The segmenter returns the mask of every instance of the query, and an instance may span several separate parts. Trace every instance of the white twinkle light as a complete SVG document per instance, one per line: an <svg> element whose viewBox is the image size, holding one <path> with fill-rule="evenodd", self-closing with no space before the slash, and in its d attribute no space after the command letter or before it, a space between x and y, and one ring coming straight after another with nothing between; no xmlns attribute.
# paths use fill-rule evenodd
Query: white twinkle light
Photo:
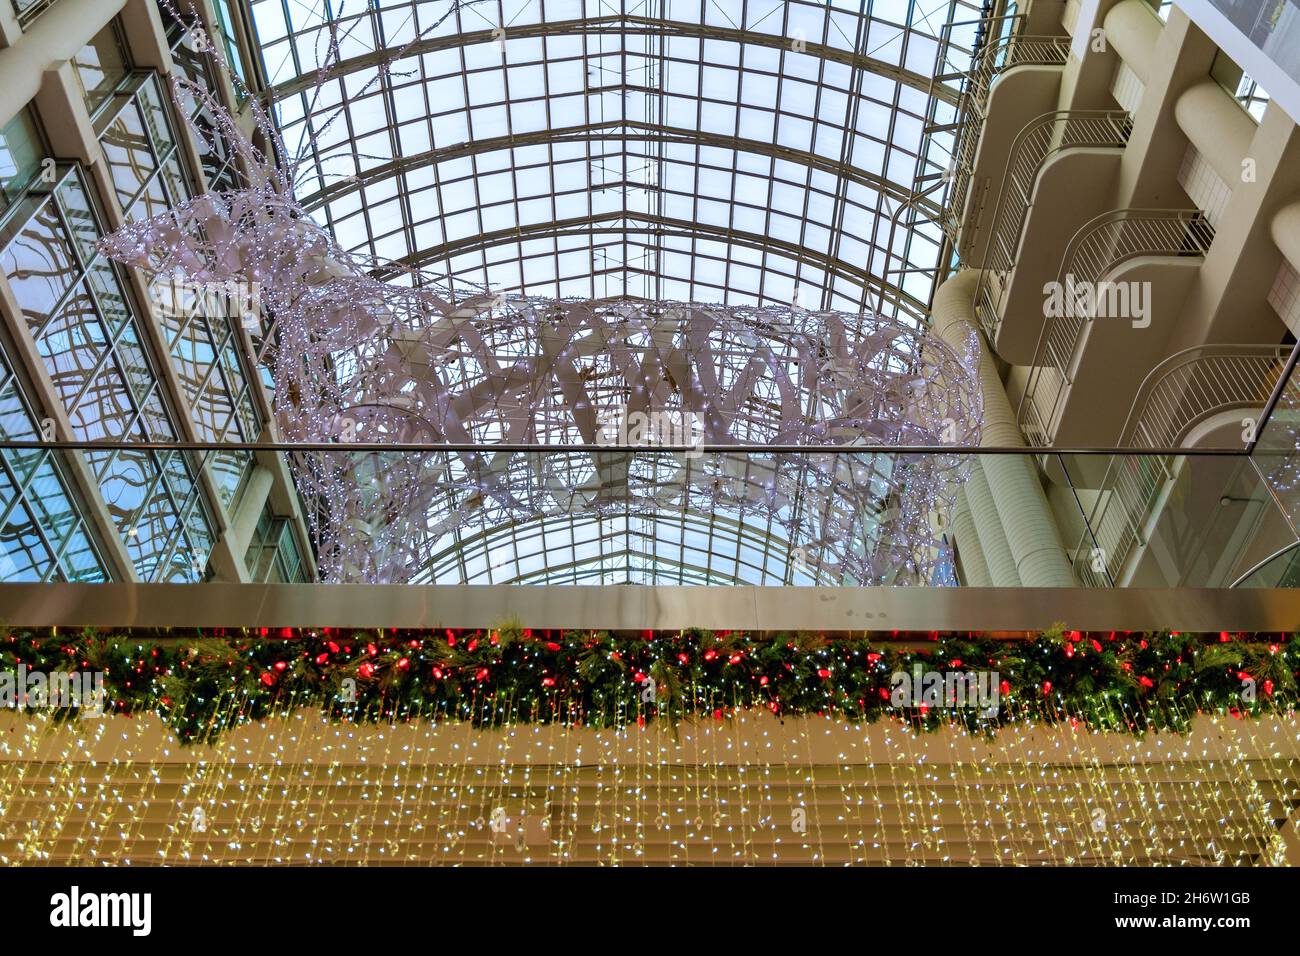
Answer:
<svg viewBox="0 0 1300 956"><path fill-rule="evenodd" d="M272 371L276 419L284 441L309 444L479 445L472 450L300 451L290 455L296 481L310 508L323 579L338 582L403 582L420 575L445 536L472 523L484 529L556 515L604 516L718 512L781 529L804 569L821 583L929 584L945 549L930 518L952 507L965 459L961 454L872 454L871 446L977 445L981 410L973 340L962 353L893 318L776 307L720 307L668 302L554 301L474 289L459 295L437 277L351 254L298 203L293 189L302 159L292 159L271 117L252 96L248 106L269 154L258 149L230 113L201 87L173 74L172 95L205 103L207 116L245 162L251 183L245 188L200 196L151 219L129 224L101 241L107 256L190 284L235 283L254 292L271 324L260 357ZM610 450L604 426L638 414L677 422L673 435L612 443L683 446L675 452ZM863 452L779 453L763 449L783 445L861 446ZM544 452L493 451L499 443L555 446ZM235 84L239 82L215 44L209 54ZM338 55L336 37L318 83ZM699 444L739 447L702 454Z"/></svg>

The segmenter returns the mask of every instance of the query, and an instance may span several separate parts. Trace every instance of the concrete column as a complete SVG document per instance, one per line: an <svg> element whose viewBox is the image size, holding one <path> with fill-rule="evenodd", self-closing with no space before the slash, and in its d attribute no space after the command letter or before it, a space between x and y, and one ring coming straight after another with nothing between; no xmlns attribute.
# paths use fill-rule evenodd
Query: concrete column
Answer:
<svg viewBox="0 0 1300 956"><path fill-rule="evenodd" d="M1218 175L1231 188L1242 181L1242 161L1248 154L1258 126L1227 91L1214 80L1206 79L1183 92L1175 102L1174 114L1180 128Z"/></svg>
<svg viewBox="0 0 1300 956"><path fill-rule="evenodd" d="M1151 80L1150 68L1162 30L1162 24L1145 0L1122 0L1107 13L1103 22L1106 40L1115 47L1120 56L1145 84Z"/></svg>
<svg viewBox="0 0 1300 956"><path fill-rule="evenodd" d="M22 31L12 4L0 4L0 48L6 48L13 45L22 36Z"/></svg>
<svg viewBox="0 0 1300 956"><path fill-rule="evenodd" d="M240 498L231 527L227 533L233 552L242 558L253 538L258 521L263 511L274 482L274 473L261 465L255 465L247 480L247 484Z"/></svg>
<svg viewBox="0 0 1300 956"><path fill-rule="evenodd" d="M1274 216L1270 225L1270 232L1275 244L1294 269L1300 272L1300 202L1295 202L1285 207Z"/></svg>
<svg viewBox="0 0 1300 956"><path fill-rule="evenodd" d="M996 520L1005 535L1020 582L1029 587L1071 587L1076 584L1037 472L1028 456L994 455L981 457L980 467L995 507L996 517L987 513L976 495L969 500L977 530ZM979 271L967 269L945 282L935 293L931 332L954 348L963 351L972 330L979 343L979 376L983 407L982 446L1024 447L1024 441L998 371L974 317L973 298ZM1000 572L982 532L979 538L995 584ZM974 480L967 485L968 491L978 485Z"/></svg>
<svg viewBox="0 0 1300 956"><path fill-rule="evenodd" d="M992 586L992 579L978 537L965 488L958 491L953 518L953 534L959 558L962 581L965 586L982 587Z"/></svg>
<svg viewBox="0 0 1300 956"><path fill-rule="evenodd" d="M978 459L974 464L965 488L970 505L972 518L989 573L991 586L1014 587L1022 584L1010 546L1000 520L994 499L981 463Z"/></svg>
<svg viewBox="0 0 1300 956"><path fill-rule="evenodd" d="M10 46L0 50L0 74L5 80L0 86L0 124L5 123L37 95L46 71L71 58L97 33L122 10L126 0L59 0L33 21L27 30Z"/></svg>

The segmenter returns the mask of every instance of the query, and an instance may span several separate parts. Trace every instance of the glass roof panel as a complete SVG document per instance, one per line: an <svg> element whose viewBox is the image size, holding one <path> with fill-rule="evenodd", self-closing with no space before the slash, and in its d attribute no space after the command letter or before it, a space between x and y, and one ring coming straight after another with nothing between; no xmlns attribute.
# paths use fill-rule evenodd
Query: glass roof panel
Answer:
<svg viewBox="0 0 1300 956"><path fill-rule="evenodd" d="M945 23L979 19L980 0L371 0L246 0L257 35L260 73L288 149L303 159L297 186L303 205L349 250L446 277L446 281L547 298L616 298L881 312L923 322L944 253L938 216L951 134L925 128L952 119L955 90L932 81ZM727 584L829 583L793 561L790 541L774 522L719 509L710 514L568 516L467 527L431 537L419 580L435 582ZM945 70L961 69L946 51Z"/></svg>
<svg viewBox="0 0 1300 956"><path fill-rule="evenodd" d="M877 307L919 318L928 303L941 250L938 229L924 227L936 204L928 195L904 212L891 240L891 220L915 189L932 96L951 101L952 90L931 83L943 24L979 17L975 0L619 0L416 0L377 0L357 6L316 0L251 0L261 57L288 146L308 155L298 195L348 248L509 292L554 296L673 298L732 304L777 303L855 311ZM329 55L332 30L340 57L316 80Z"/></svg>

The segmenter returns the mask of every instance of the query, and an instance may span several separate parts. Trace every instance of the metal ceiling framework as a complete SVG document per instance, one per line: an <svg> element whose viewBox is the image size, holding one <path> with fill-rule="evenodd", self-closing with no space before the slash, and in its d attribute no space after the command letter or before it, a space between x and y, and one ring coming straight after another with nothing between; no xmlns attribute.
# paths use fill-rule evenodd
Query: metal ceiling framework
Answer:
<svg viewBox="0 0 1300 956"><path fill-rule="evenodd" d="M919 195L920 172L945 162L919 153L945 146L926 126L955 109L953 88L932 82L945 23L978 20L980 4L962 0L865 0L825 3L786 0L583 2L579 0L408 0L339 7L328 1L247 0L242 12L253 29L254 70L268 90L284 141L307 156L297 198L346 250L395 266L386 277L403 282L402 266L444 277L451 290L490 287L511 296L690 302L883 312L916 327L923 325L942 249L938 202ZM632 521L621 516L553 516L461 533L429 561L426 582L787 583L806 575L781 529L724 513L697 515L675 512ZM327 63L330 36L338 37L338 60Z"/></svg>
<svg viewBox="0 0 1300 956"><path fill-rule="evenodd" d="M308 144L314 170L298 197L349 249L513 293L559 297L623 297L862 311L883 295L888 308L920 321L927 307L941 243L934 202L920 199L891 240L890 219L913 194L932 96L951 107L957 94L931 79L944 23L977 19L980 5L969 0L858 0L828 4L789 0L589 2L549 0L388 3L378 0L362 7L255 0L248 5L264 74L287 142ZM321 71L330 26L340 31L342 60ZM420 35L450 11L445 23Z"/></svg>

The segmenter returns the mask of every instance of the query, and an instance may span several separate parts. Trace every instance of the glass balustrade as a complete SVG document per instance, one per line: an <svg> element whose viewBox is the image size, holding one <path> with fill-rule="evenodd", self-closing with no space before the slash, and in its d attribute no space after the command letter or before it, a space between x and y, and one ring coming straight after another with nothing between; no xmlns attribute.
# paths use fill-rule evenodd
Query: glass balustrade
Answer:
<svg viewBox="0 0 1300 956"><path fill-rule="evenodd" d="M1244 452L1130 453L949 449L759 449L750 447L492 446L400 447L326 445L286 449L296 470L331 475L332 499L305 499L327 580L448 584L621 584L829 586L1018 586L1021 580L976 580L970 569L1005 549L1025 580L1035 561L1062 562L1079 587L1289 587L1300 578L1292 520L1265 466ZM194 464L228 446L166 445L188 455ZM103 454L96 445L57 445L62 454ZM9 441L13 452L39 443ZM22 529L3 528L6 541ZM1024 537L1036 523L1038 538Z"/></svg>

